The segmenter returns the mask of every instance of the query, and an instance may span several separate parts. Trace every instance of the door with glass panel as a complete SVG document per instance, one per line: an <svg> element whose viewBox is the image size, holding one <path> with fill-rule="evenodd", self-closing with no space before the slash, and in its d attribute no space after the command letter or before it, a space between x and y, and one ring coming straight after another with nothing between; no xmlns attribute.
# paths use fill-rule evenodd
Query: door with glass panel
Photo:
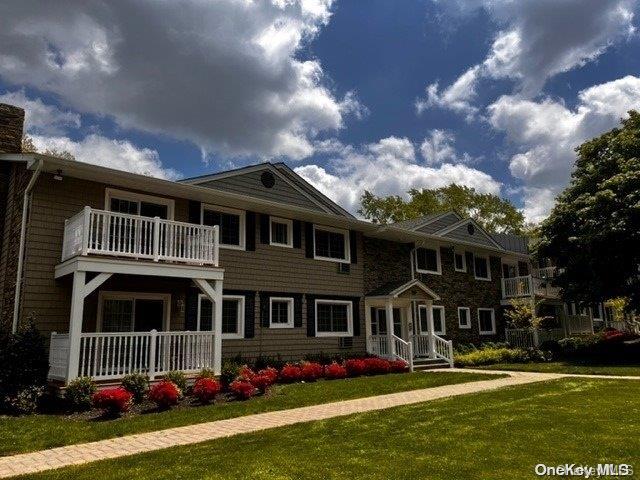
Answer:
<svg viewBox="0 0 640 480"><path fill-rule="evenodd" d="M168 206L156 203L131 199L112 197L109 206L111 211L135 216L139 218L112 216L109 223L109 251L146 255L152 255L154 224L150 219L157 217L164 219L168 219Z"/></svg>

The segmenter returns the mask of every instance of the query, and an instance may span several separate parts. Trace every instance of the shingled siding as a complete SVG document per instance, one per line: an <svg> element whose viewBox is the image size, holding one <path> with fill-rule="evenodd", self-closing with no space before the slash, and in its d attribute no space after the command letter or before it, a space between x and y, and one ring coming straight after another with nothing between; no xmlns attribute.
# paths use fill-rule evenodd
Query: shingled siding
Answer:
<svg viewBox="0 0 640 480"><path fill-rule="evenodd" d="M491 281L476 280L470 267L467 272L454 272L453 248L440 247L442 275L418 274L418 278L442 298L433 304L445 306L446 331L445 338L452 339L457 343L462 343L504 340L504 321L500 305L501 297L501 260L497 257L490 257ZM411 279L410 252L413 246L375 239L365 238L364 246L365 260L365 291L370 291L387 282ZM494 308L496 321L496 335L479 335L479 330L477 312L477 308ZM471 329L460 329L458 326L457 307L470 307Z"/></svg>
<svg viewBox="0 0 640 480"><path fill-rule="evenodd" d="M71 287L71 278L54 279L54 269L61 259L64 221L77 213L86 205L103 210L107 185L67 177L57 182L50 174L43 174L34 189L33 208L27 239L24 294L22 305L22 319L27 314L34 314L39 327L47 337L51 331L68 332ZM357 234L358 263L350 265L350 274L338 273L337 263L306 258L304 231L301 248L284 248L260 244L260 225L256 225L256 251L220 250L220 264L225 269L224 290L256 291L256 298L261 291L284 292L342 297L361 297L363 292L362 238ZM360 335L353 338L353 346L346 349L340 348L338 338L307 337L306 307L302 309L302 326L291 329L271 329L260 326L259 303L256 299L255 337L239 340L223 340L223 356L228 357L240 354L246 357L261 355L295 359L310 353L362 353L365 349L363 302L360 302ZM151 277L129 277L117 275L111 278L99 290L171 293L171 329L184 329L187 293L192 290L189 281L173 280ZM95 327L98 292L94 292L85 302L84 331L92 331ZM188 221L188 200L175 198L175 220Z"/></svg>

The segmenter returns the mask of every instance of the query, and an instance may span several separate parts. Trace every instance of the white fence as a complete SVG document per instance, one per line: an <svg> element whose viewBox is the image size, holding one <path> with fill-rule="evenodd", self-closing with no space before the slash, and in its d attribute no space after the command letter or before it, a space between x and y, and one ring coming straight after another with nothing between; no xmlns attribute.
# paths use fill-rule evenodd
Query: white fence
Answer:
<svg viewBox="0 0 640 480"><path fill-rule="evenodd" d="M132 373L146 373L150 378L174 370L178 370L189 373L213 367L214 336L213 332L159 332L153 331L147 332L87 333L82 333L80 339L80 352L78 376L89 376L97 380L117 379ZM69 349L69 341L68 334L59 334L53 333L51 338L49 378L62 380L66 380Z"/></svg>
<svg viewBox="0 0 640 480"><path fill-rule="evenodd" d="M93 209L86 206L81 212L65 222L62 261L77 255L98 254L146 259L218 265L219 229L215 226L207 226L167 220Z"/></svg>
<svg viewBox="0 0 640 480"><path fill-rule="evenodd" d="M587 315L567 315L565 321L566 330L568 335L577 334L584 334L593 333L593 323L591 318Z"/></svg>
<svg viewBox="0 0 640 480"><path fill-rule="evenodd" d="M506 340L511 346L521 348L529 348L538 347L546 341L554 340L557 341L565 337L564 329L560 328L555 329L546 330L536 329L506 329Z"/></svg>

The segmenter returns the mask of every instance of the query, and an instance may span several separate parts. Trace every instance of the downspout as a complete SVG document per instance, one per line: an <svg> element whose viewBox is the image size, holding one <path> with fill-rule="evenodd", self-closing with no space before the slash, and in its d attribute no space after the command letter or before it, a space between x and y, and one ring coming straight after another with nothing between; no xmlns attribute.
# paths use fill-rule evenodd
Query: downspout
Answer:
<svg viewBox="0 0 640 480"><path fill-rule="evenodd" d="M15 292L12 328L12 333L16 332L18 327L19 309L21 291L24 256L26 241L27 216L31 200L31 192L41 172L43 161L39 158L37 166L24 192L21 225L19 250Z"/></svg>

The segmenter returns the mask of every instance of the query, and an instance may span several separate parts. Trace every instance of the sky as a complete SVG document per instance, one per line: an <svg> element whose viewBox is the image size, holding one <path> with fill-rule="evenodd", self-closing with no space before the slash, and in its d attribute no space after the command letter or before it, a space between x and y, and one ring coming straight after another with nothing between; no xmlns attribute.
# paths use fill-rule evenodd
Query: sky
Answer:
<svg viewBox="0 0 640 480"><path fill-rule="evenodd" d="M630 0L250 0L118 1L25 1L0 3L0 101L26 108L26 129L39 149L69 150L78 160L168 179L183 178L266 161L283 161L336 202L355 213L364 189L379 195L406 195L409 188L438 188L455 182L510 199L532 223L542 221L553 206L555 197L569 182L577 145L616 126L629 109L640 109L640 38L637 28L638 2Z"/></svg>

